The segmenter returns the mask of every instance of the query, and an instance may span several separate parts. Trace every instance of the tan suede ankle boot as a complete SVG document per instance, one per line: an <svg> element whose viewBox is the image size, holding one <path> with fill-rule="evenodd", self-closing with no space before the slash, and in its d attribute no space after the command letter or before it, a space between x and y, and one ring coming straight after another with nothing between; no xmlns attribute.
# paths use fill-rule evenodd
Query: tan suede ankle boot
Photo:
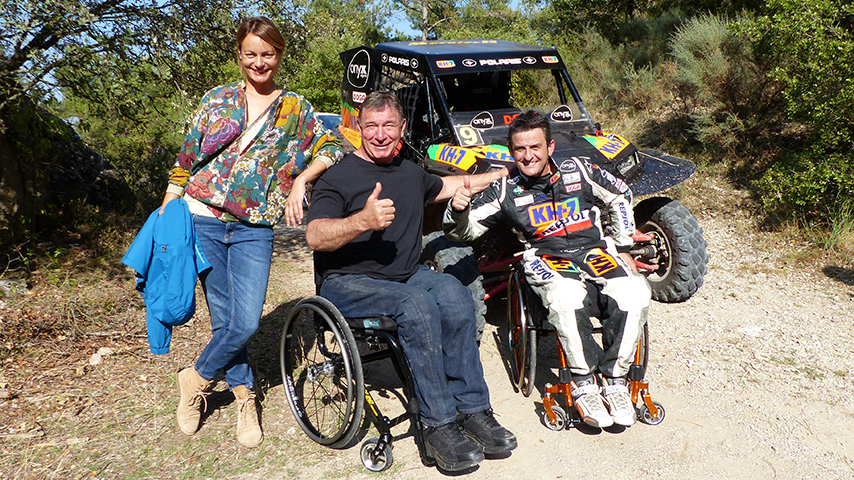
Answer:
<svg viewBox="0 0 854 480"><path fill-rule="evenodd" d="M177 410L177 420L180 430L188 435L193 435L199 427L203 403L206 408L206 396L210 393L206 391L211 382L203 379L195 370L194 367L188 367L178 372L177 377L177 383L179 390L180 398Z"/></svg>
<svg viewBox="0 0 854 480"><path fill-rule="evenodd" d="M259 422L255 399L255 393L242 385L234 388L232 392L235 396L237 400L238 413L237 422L237 438L239 443L246 447L257 447L263 442L263 434Z"/></svg>

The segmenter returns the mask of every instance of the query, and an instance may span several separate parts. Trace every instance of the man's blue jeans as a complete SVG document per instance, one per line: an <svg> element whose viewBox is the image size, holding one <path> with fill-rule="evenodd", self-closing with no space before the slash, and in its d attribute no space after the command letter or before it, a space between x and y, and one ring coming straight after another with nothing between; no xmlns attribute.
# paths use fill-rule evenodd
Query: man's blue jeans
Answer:
<svg viewBox="0 0 854 480"><path fill-rule="evenodd" d="M195 363L195 369L203 379L210 380L221 370L225 370L225 380L231 389L241 385L253 389L253 375L248 362L247 345L253 334L257 331L264 304L271 262L273 233L272 228L246 224L239 222L223 222L215 218L194 215L195 230L204 252L212 267L200 277L211 319L212 338Z"/></svg>
<svg viewBox="0 0 854 480"><path fill-rule="evenodd" d="M421 406L422 422L429 426L440 426L454 421L458 413L465 414L476 413L490 408L488 390L484 378L475 336L476 323L474 304L469 290L454 277L419 266L419 270L405 282L378 280L362 275L330 275L322 284L320 294L335 304L344 317L363 317L386 315L396 319L399 339L413 373L417 397Z"/></svg>

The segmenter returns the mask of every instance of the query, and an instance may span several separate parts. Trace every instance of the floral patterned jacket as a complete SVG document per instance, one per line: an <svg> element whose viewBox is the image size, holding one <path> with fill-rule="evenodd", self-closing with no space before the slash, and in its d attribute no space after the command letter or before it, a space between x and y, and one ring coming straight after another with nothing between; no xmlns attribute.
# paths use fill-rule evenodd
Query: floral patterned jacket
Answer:
<svg viewBox="0 0 854 480"><path fill-rule="evenodd" d="M272 104L266 115L259 119L265 123L245 151L240 151L240 140L234 141L247 128L245 111L244 82L240 81L214 88L202 96L201 107L194 117L193 127L187 136L170 175L170 191L181 194L185 188L188 195L210 206L215 215L223 221L241 220L260 225L275 225L283 215L288 194L295 178L314 160L325 162L327 167L341 160L344 154L342 146L317 118L311 105L303 96L290 92L283 92ZM217 156L191 175L194 170L218 152Z"/></svg>

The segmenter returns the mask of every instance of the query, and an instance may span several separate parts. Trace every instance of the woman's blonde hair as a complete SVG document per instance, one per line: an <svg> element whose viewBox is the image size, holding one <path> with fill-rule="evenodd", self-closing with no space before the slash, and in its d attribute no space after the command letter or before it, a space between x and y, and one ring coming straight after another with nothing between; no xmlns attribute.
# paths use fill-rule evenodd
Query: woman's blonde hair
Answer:
<svg viewBox="0 0 854 480"><path fill-rule="evenodd" d="M236 40L238 55L238 64L242 75L246 78L247 74L245 68L239 58L243 40L250 34L256 35L264 41L273 47L280 60L285 47L285 41L276 25L268 18L259 16L245 19L238 28L236 35Z"/></svg>

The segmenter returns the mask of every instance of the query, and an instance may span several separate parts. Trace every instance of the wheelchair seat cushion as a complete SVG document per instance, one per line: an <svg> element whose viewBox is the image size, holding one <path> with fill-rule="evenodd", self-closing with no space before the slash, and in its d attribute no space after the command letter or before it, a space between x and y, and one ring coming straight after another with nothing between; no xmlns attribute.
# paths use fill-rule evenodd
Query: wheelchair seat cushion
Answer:
<svg viewBox="0 0 854 480"><path fill-rule="evenodd" d="M392 318L384 315L379 316L358 318L346 318L346 321L351 328L355 329L376 330L380 330L393 332L397 330L397 324Z"/></svg>

